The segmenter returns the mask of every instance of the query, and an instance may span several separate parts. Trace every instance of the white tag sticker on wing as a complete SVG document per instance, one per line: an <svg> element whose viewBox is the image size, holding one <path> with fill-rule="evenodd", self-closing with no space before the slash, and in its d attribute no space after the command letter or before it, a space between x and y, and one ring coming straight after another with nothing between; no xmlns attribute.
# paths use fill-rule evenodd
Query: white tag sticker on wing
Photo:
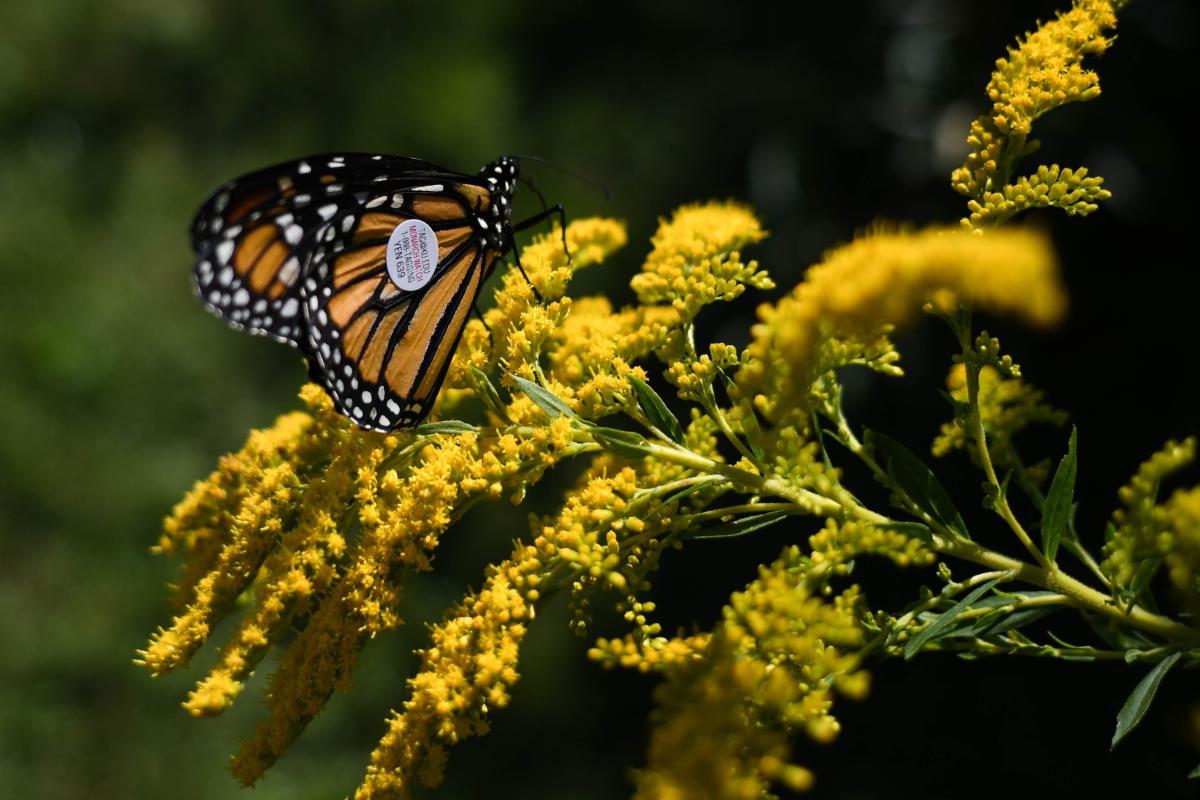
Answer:
<svg viewBox="0 0 1200 800"><path fill-rule="evenodd" d="M422 220L410 219L399 224L390 235L386 251L386 266L390 278L395 285L404 291L414 291L423 287L430 281L439 259L437 236L433 229Z"/></svg>

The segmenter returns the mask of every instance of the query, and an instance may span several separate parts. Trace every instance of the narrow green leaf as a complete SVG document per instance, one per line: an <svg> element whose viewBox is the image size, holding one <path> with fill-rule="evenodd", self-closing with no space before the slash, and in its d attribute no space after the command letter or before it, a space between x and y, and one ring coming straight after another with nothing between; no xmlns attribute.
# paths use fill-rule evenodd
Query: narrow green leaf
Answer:
<svg viewBox="0 0 1200 800"><path fill-rule="evenodd" d="M762 437L762 431L752 405L746 404L744 408L745 413L742 418L743 435L756 463L762 464L765 458L761 447ZM722 368L717 367L717 373L726 389L727 396L734 402L733 398L738 396L736 391L731 391L735 386L734 382Z"/></svg>
<svg viewBox="0 0 1200 800"><path fill-rule="evenodd" d="M597 426L593 426L587 429L595 441L607 450L623 458L634 460L640 460L651 453L647 440L638 433L612 428Z"/></svg>
<svg viewBox="0 0 1200 800"><path fill-rule="evenodd" d="M668 408L658 393L642 380L631 374L629 379L635 393L638 404L652 425L664 433L676 443L683 443L683 432L680 422Z"/></svg>
<svg viewBox="0 0 1200 800"><path fill-rule="evenodd" d="M580 419L577 413L553 393L536 383L514 374L510 375L519 388L552 419L564 416L576 420Z"/></svg>
<svg viewBox="0 0 1200 800"><path fill-rule="evenodd" d="M711 487L713 483L695 483L665 498L649 512L645 515L645 519L650 519L657 515L661 509L671 504L680 502L695 493Z"/></svg>
<svg viewBox="0 0 1200 800"><path fill-rule="evenodd" d="M1129 599L1131 603L1136 602L1141 595L1146 591L1149 585L1161 566L1163 559L1158 557L1144 559L1139 565L1131 581L1129 589Z"/></svg>
<svg viewBox="0 0 1200 800"><path fill-rule="evenodd" d="M1187 777L1190 780L1200 779L1200 765L1199 765L1189 773Z"/></svg>
<svg viewBox="0 0 1200 800"><path fill-rule="evenodd" d="M867 435L870 445L885 458L887 471L893 482L920 508L944 526L965 538L970 539L965 523L945 489L930 469L906 447L890 437L870 430Z"/></svg>
<svg viewBox="0 0 1200 800"><path fill-rule="evenodd" d="M698 540L732 538L745 535L773 524L789 515L783 511L773 511L744 517L729 523L700 529L693 534L685 534L684 538L691 540Z"/></svg>
<svg viewBox="0 0 1200 800"><path fill-rule="evenodd" d="M1077 431L1073 426L1069 439L1067 453L1060 462L1043 505L1041 531L1043 552L1051 563L1055 561L1060 541L1069 537L1069 529L1074 493L1077 465Z"/></svg>
<svg viewBox="0 0 1200 800"><path fill-rule="evenodd" d="M428 435L450 433L455 433L474 432L479 430L477 426L458 420L447 420L435 422L427 423L418 426L414 431L419 435Z"/></svg>
<svg viewBox="0 0 1200 800"><path fill-rule="evenodd" d="M1131 732L1136 728L1149 708L1160 685L1166 674L1181 657L1182 653L1176 652L1163 659L1141 679L1118 713L1117 724L1109 750L1114 748Z"/></svg>
<svg viewBox="0 0 1200 800"><path fill-rule="evenodd" d="M473 378L478 395L484 404L490 411L508 423L509 419L504 404L497 389L491 381L487 374L475 367L471 367L470 371Z"/></svg>
<svg viewBox="0 0 1200 800"><path fill-rule="evenodd" d="M946 611L939 615L937 619L912 638L905 642L904 649L904 656L906 660L911 659L923 645L936 639L949 630L950 623L963 611L969 607L999 583L1000 578L996 578L976 588Z"/></svg>

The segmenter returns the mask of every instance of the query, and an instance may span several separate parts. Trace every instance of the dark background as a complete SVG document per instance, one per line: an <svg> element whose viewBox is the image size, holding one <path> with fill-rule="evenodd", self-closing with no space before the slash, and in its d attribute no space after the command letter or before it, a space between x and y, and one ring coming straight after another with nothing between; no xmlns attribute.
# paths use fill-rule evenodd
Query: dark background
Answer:
<svg viewBox="0 0 1200 800"><path fill-rule="evenodd" d="M824 251L878 218L930 223L958 220L964 201L947 187L971 117L985 108L983 89L1003 46L1066 3L845 2L792 8L706 2L492 3L94 2L27 0L0 9L0 579L0 795L33 798L319 798L343 796L356 784L423 639L422 621L436 619L526 527L524 510L492 507L472 515L447 540L435 573L415 579L404 609L410 625L367 648L354 692L339 696L253 794L240 795L221 765L261 712L262 674L225 719L193 722L176 705L200 671L153 681L129 662L165 611L175 564L147 555L163 514L248 431L293 407L304 371L292 351L229 331L191 299L186 225L199 200L223 179L266 163L321 150L369 150L421 156L468 172L503 152L538 154L609 185L614 201L535 163L527 169L574 216L609 214L629 220L632 245L610 264L581 275L575 290L624 297L658 217L682 202L731 196L754 204L773 234L756 252L786 291ZM1193 103L1198 12L1184 0L1139 1L1123 13L1117 45L1098 63L1105 95L1044 119L1040 160L1087 166L1106 177L1114 199L1086 221L1046 212L1027 221L1051 229L1074 303L1068 324L1050 334L1025 331L1007 319L986 321L1055 404L1071 410L1080 432L1079 528L1096 543L1124 479L1163 440L1196 432L1193 259L1195 135L1181 120ZM818 770L817 798L943 797L1004 795L1194 796L1183 776L1200 760L1200 717L1193 674L1174 673L1142 728L1111 756L1107 751L1116 711L1141 669L1004 660L969 663L932 656L877 666L870 700L838 705L845 733L831 748L799 742L796 758ZM627 768L642 764L651 681L588 664L558 602L530 634L513 707L497 715L493 734L455 749L441 797L498 796L604 798L628 795ZM669 624L710 626L724 598L754 577L754 566L816 527L800 520L748 540L697 546L667 559L658 588ZM951 342L929 323L902 338L906 380L855 380L852 413L922 450L946 413L933 391L942 385ZM867 564L863 580L876 604L902 603L929 574L901 574ZM704 321L710 336L742 344L760 296L711 311ZM958 461L938 466L985 540L1001 542L991 521L969 507L979 479ZM559 476L530 499L530 510L552 510L570 476ZM1058 457L1065 431L1031 438L1031 451Z"/></svg>

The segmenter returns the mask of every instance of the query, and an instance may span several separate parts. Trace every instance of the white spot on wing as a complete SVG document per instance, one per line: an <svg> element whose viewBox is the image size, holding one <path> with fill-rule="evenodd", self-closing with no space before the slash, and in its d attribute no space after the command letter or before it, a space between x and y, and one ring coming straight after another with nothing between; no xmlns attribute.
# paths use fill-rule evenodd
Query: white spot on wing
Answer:
<svg viewBox="0 0 1200 800"><path fill-rule="evenodd" d="M277 279L286 286L290 286L294 284L299 275L299 262L296 256L291 256L282 266L277 275Z"/></svg>

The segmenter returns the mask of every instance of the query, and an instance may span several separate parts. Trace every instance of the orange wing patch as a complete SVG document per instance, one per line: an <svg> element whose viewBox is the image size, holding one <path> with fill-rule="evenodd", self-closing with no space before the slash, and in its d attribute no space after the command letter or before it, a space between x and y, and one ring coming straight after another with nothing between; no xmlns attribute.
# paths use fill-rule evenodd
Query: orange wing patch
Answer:
<svg viewBox="0 0 1200 800"><path fill-rule="evenodd" d="M294 278L287 280L291 275L281 274L281 268L291 252L283 240L278 227L272 223L267 223L252 229L241 238L232 256L232 265L237 275L242 278L256 295L264 295L273 300L281 297Z"/></svg>
<svg viewBox="0 0 1200 800"><path fill-rule="evenodd" d="M330 299L328 308L330 317L339 328L344 328L351 323L357 312L368 304L381 280L387 280L386 275L382 274L372 279L363 279L334 294ZM354 357L350 351L346 349L346 354Z"/></svg>
<svg viewBox="0 0 1200 800"><path fill-rule="evenodd" d="M362 216L350 241L350 245L352 246L379 239L386 240L397 225L409 218L409 216L387 212L373 212Z"/></svg>
<svg viewBox="0 0 1200 800"><path fill-rule="evenodd" d="M478 268L479 249L469 248L453 263L430 289L421 296L419 304L402 336L396 344L385 373L389 389L403 397L424 397L421 388L439 382L444 362L452 353L453 345L443 348L442 342L456 342L465 322L484 270Z"/></svg>
<svg viewBox="0 0 1200 800"><path fill-rule="evenodd" d="M416 192L412 197L410 208L413 215L430 223L456 220L465 218L468 212L459 199L442 195L427 195Z"/></svg>

